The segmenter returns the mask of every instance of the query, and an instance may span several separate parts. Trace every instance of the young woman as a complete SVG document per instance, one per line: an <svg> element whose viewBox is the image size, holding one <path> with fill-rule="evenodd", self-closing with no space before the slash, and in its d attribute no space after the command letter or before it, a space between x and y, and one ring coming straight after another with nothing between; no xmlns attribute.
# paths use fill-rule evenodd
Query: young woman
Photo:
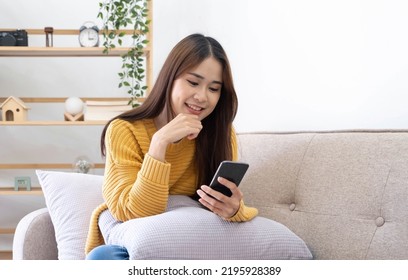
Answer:
<svg viewBox="0 0 408 280"><path fill-rule="evenodd" d="M228 197L207 186L222 160L237 160L237 145L232 123L237 111L237 98L233 83L229 61L223 48L215 39L198 34L192 34L179 42L173 49L166 60L150 93L145 101L141 106L120 115L109 122L103 130L101 141L102 153L106 158L103 192L105 202L96 209L92 216L86 249L87 259L129 259L126 248L114 245L105 245L98 226L98 218L101 213L108 209L117 220L122 221L159 214L165 211L169 195L184 195L194 197L202 204L221 218L233 222L242 222L250 220L258 214L257 209L245 206L242 193L234 183L222 178L218 181L231 190L232 196Z"/></svg>

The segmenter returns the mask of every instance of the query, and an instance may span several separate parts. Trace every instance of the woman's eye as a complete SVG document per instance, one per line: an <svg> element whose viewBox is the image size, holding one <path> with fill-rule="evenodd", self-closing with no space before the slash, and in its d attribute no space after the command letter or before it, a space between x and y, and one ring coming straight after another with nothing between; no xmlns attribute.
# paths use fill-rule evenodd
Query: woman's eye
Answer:
<svg viewBox="0 0 408 280"><path fill-rule="evenodd" d="M220 89L221 88L209 88L211 92L218 92Z"/></svg>
<svg viewBox="0 0 408 280"><path fill-rule="evenodd" d="M187 80L189 84L193 86L197 86L199 84L190 80Z"/></svg>

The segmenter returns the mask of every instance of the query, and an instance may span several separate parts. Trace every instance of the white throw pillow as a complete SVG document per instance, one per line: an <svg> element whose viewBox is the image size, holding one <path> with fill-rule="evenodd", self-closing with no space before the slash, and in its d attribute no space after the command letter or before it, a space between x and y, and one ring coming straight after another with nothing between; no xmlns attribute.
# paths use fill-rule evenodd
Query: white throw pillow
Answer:
<svg viewBox="0 0 408 280"><path fill-rule="evenodd" d="M256 217L250 221L241 223L229 222L225 221L213 213L203 208L201 204L186 196L173 195L169 197L168 207L165 213L149 217L134 219L123 223L117 222L107 210L103 212L99 220L99 224L107 244L121 245L127 248L131 259L182 259L227 260L231 259L238 260L250 259L254 260L291 259L312 259L312 255L304 241L285 226L272 220L261 217Z"/></svg>
<svg viewBox="0 0 408 280"><path fill-rule="evenodd" d="M103 176L77 173L37 170L36 173L43 191L47 208L54 226L58 250L58 258L61 260L76 260L85 259L85 246L91 214L96 207L103 202L102 191Z"/></svg>

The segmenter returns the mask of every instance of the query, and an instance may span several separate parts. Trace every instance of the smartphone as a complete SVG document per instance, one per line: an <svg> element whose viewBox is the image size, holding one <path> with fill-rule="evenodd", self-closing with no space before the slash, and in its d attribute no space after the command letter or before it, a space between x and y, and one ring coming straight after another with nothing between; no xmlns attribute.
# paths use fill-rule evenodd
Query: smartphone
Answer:
<svg viewBox="0 0 408 280"><path fill-rule="evenodd" d="M249 164L243 162L229 161L222 161L219 166L209 186L215 190L220 192L229 197L233 194L230 189L223 185L218 182L218 177L222 177L228 180L234 182L238 186L240 183L246 172L249 167Z"/></svg>

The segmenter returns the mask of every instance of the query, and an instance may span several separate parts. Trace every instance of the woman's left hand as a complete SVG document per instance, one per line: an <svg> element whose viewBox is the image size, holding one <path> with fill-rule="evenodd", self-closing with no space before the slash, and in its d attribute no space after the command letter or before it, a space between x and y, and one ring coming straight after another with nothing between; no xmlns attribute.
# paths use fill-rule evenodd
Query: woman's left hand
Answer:
<svg viewBox="0 0 408 280"><path fill-rule="evenodd" d="M238 211L240 206L240 202L243 198L243 194L236 185L236 184L224 178L220 177L218 179L219 183L229 188L232 193L231 198L215 190L208 186L204 185L196 192L200 197L199 202L206 207L216 214L225 219L233 217Z"/></svg>

